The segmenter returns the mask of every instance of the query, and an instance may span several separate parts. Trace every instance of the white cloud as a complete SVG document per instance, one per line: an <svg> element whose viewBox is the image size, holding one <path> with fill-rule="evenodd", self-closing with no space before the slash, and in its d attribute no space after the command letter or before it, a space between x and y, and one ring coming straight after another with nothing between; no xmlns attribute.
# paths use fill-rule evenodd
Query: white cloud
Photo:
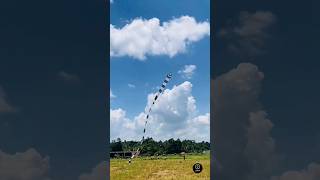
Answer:
<svg viewBox="0 0 320 180"><path fill-rule="evenodd" d="M120 108L116 109L110 109L110 134L111 140L115 139L119 137L122 139L129 139L127 138L123 138L125 137L129 137L134 135L134 132L129 131L129 129L135 129L135 122L126 117L126 111ZM132 137L133 139L138 137Z"/></svg>
<svg viewBox="0 0 320 180"><path fill-rule="evenodd" d="M126 112L120 108L113 110L110 111L110 117L111 123L116 123L122 121L122 119L124 119L126 115Z"/></svg>
<svg viewBox="0 0 320 180"><path fill-rule="evenodd" d="M190 139L200 141L204 140L209 141L210 127L209 128L210 120L210 116L209 112L204 115L198 115L195 98L192 95L192 84L186 80L185 82L170 89L166 89L156 103L152 108L152 112L150 115L147 126L146 135L157 140L162 140L171 138ZM110 112L111 124L110 122L111 130L111 139L119 138L128 140L132 139L141 141L146 115L143 111L132 119L128 118L125 111L120 108L118 109L111 109ZM149 94L147 98L147 105L145 109L146 113L152 103L155 94Z"/></svg>
<svg viewBox="0 0 320 180"><path fill-rule="evenodd" d="M30 149L24 152L20 152L13 154L8 154L0 150L0 174L1 180L14 180L12 179L19 180L49 180L48 176L49 164L49 157L42 157L37 151L33 149Z"/></svg>
<svg viewBox="0 0 320 180"><path fill-rule="evenodd" d="M196 69L196 65L185 65L183 69L178 71L178 74L181 74L182 77L187 79L191 79Z"/></svg>
<svg viewBox="0 0 320 180"><path fill-rule="evenodd" d="M305 170L297 171L288 171L284 173L280 176L275 176L270 179L273 180L316 180L320 179L320 165L315 163L311 163Z"/></svg>
<svg viewBox="0 0 320 180"><path fill-rule="evenodd" d="M185 52L188 44L198 41L206 36L210 35L210 25L208 21L202 22L197 22L194 17L186 16L182 16L179 18L175 18L167 22L160 24L160 20L157 18L148 19L148 20L139 18L135 19L130 23L121 28L116 28L114 25L110 24L110 55L113 57L129 56L139 60L145 60L146 55L167 55L171 58L179 53Z"/></svg>
<svg viewBox="0 0 320 180"><path fill-rule="evenodd" d="M210 114L208 113L204 114L206 115L201 115L193 119L193 122L196 123L207 125L211 124L210 123Z"/></svg>
<svg viewBox="0 0 320 180"><path fill-rule="evenodd" d="M113 93L111 89L110 90L110 98L112 99L117 97L113 94Z"/></svg>
<svg viewBox="0 0 320 180"><path fill-rule="evenodd" d="M134 88L137 87L133 84L130 84L129 82L128 87L130 88Z"/></svg>
<svg viewBox="0 0 320 180"><path fill-rule="evenodd" d="M81 175L80 175L78 179L81 180L105 180L107 176L106 169L107 167L106 162L102 162L97 165L97 166L92 169L90 173L85 173Z"/></svg>

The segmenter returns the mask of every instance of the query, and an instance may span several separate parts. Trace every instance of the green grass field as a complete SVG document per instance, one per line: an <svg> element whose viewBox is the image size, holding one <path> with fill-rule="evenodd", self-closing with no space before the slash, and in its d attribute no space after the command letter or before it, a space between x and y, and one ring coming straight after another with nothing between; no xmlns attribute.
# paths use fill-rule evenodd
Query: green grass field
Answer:
<svg viewBox="0 0 320 180"><path fill-rule="evenodd" d="M129 165L128 159L111 159L110 164L110 172L111 180L174 180L206 180L210 179L210 154L188 155L187 153L185 161L181 156L177 155L167 156L167 159L134 158ZM192 166L197 162L202 164L203 168L202 172L197 174L193 172Z"/></svg>

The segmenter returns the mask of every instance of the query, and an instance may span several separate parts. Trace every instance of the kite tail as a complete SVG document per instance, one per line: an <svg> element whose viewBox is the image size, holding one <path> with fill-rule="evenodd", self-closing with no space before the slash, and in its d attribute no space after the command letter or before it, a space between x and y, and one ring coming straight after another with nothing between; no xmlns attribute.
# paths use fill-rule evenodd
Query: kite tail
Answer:
<svg viewBox="0 0 320 180"><path fill-rule="evenodd" d="M153 106L159 97L164 91L167 84L171 79L172 77L172 73L168 73L170 74L167 74L161 86L155 96L151 105L150 106L146 116L146 119L143 131L143 136L141 142L141 146L142 146L146 132L146 128L150 113L151 113L152 109ZM140 153L140 148L138 148L138 149L134 155L133 154L132 158L136 156Z"/></svg>

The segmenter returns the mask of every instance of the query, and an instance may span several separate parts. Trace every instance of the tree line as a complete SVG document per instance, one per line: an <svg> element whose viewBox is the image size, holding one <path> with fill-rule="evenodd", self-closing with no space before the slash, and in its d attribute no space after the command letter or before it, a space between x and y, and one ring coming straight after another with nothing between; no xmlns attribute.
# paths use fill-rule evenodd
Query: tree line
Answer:
<svg viewBox="0 0 320 180"><path fill-rule="evenodd" d="M172 138L168 140L164 141L156 141L151 138L147 138L143 141L142 145L139 141L122 141L119 137L117 140L113 140L110 144L110 151L135 151L139 148L140 150L140 154L149 156L167 154L175 154L183 152L188 153L201 153L201 152L210 150L210 143L204 141L200 142L196 142L193 140L185 140L181 141L180 139L175 140Z"/></svg>

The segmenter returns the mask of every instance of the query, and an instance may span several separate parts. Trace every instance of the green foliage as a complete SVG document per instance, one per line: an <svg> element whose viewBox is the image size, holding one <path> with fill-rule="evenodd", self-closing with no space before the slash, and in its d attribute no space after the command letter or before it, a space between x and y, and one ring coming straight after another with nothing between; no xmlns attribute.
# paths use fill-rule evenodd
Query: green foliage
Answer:
<svg viewBox="0 0 320 180"><path fill-rule="evenodd" d="M167 154L177 154L182 152L191 153L203 153L201 152L210 150L210 144L211 143L202 141L203 142L196 142L192 140L185 140L181 141L180 139L175 140L172 138L168 140L161 142L163 141L155 141L151 138L146 138L142 144L139 143L141 142L135 141L125 141L121 142L121 141L118 137L117 141L114 140L110 143L111 151L134 151L138 149L139 147L141 155L147 155L149 156Z"/></svg>
<svg viewBox="0 0 320 180"><path fill-rule="evenodd" d="M111 151L123 151L123 146L120 138L118 138L117 141L113 140L110 144Z"/></svg>

